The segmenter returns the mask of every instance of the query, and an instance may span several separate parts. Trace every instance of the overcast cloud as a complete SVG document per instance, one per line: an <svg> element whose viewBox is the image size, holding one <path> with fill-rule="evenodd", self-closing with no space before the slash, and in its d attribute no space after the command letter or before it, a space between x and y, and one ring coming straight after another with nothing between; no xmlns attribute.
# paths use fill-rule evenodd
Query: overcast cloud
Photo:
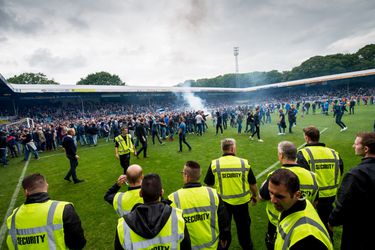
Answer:
<svg viewBox="0 0 375 250"><path fill-rule="evenodd" d="M189 79L209 78L235 71L233 47L239 46L239 72L279 70L288 70L312 56L339 53L352 53L367 44L375 43L375 0L317 0L313 1L293 0L265 0L261 1L241 0L97 0L47 0L0 0L0 73L6 78L25 72L41 72L63 84L74 84L81 78L98 71L106 71L118 75L129 85L174 85Z"/></svg>

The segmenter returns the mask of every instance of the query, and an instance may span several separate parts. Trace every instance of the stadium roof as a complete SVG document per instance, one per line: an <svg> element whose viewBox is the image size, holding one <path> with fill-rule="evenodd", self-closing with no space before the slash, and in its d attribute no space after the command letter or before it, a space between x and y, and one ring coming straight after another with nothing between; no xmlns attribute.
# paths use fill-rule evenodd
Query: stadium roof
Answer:
<svg viewBox="0 0 375 250"><path fill-rule="evenodd" d="M245 88L228 88L206 87L169 87L147 86L119 86L97 85L56 85L24 84L11 84L6 81L4 77L0 74L0 93L6 93L10 91L14 93L71 93L94 93L92 92L101 93L126 93L149 92L175 92L179 93L196 92L250 92L263 89L297 86L301 85L318 84L336 80L340 80L375 75L375 69L368 69L370 70L365 70L339 74L317 77L298 80L251 87Z"/></svg>

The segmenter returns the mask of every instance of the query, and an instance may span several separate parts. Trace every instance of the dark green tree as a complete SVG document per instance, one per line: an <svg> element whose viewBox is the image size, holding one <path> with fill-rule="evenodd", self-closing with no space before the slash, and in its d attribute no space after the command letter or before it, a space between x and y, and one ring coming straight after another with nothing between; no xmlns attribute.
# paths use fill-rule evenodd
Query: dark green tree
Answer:
<svg viewBox="0 0 375 250"><path fill-rule="evenodd" d="M15 84L59 84L52 79L48 79L45 74L41 73L23 73L19 75L16 75L6 80L10 83Z"/></svg>
<svg viewBox="0 0 375 250"><path fill-rule="evenodd" d="M111 75L110 73L101 71L103 72L98 72L91 74L90 74L85 78L81 78L80 81L77 82L77 85L121 85L125 86L125 82L122 81L118 75Z"/></svg>

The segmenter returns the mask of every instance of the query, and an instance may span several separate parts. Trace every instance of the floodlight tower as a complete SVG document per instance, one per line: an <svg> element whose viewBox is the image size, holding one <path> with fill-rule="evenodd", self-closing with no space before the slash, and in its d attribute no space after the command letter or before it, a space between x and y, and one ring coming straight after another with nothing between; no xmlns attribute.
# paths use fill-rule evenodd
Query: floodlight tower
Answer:
<svg viewBox="0 0 375 250"><path fill-rule="evenodd" d="M234 47L233 52L234 52L235 60L235 73L238 74L239 72L238 59L239 51L239 47Z"/></svg>
<svg viewBox="0 0 375 250"><path fill-rule="evenodd" d="M235 83L236 87L240 87L238 85L238 75L239 71L238 60L239 51L239 47L235 47L234 46L233 51L235 58L235 75L236 73L235 79Z"/></svg>

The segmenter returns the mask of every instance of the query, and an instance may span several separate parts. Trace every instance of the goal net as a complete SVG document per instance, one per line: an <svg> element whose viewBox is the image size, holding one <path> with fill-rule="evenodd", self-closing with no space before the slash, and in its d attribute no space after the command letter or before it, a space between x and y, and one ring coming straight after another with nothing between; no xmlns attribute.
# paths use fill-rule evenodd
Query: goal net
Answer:
<svg viewBox="0 0 375 250"><path fill-rule="evenodd" d="M24 118L18 121L7 124L5 126L6 131L17 130L22 130L26 128L34 128L34 123L33 119L29 118Z"/></svg>

